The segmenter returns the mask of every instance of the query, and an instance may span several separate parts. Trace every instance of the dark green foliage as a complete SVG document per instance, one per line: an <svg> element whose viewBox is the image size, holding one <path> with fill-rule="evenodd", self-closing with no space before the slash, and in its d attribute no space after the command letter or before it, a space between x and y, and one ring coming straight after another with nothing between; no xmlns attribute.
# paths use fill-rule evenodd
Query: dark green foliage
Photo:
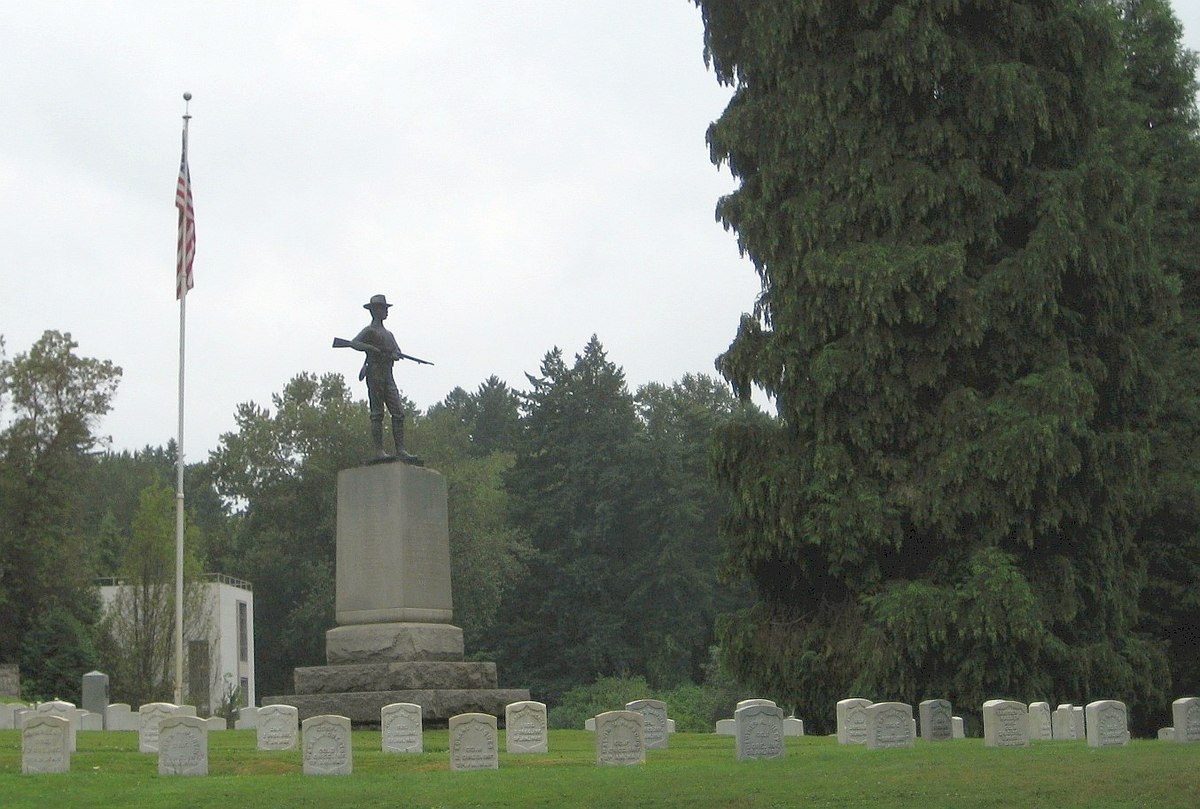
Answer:
<svg viewBox="0 0 1200 809"><path fill-rule="evenodd" d="M687 733L711 733L717 720L732 718L736 703L741 697L735 692L708 684L683 683L673 688L655 690L645 678L636 675L621 677L601 677L589 684L575 686L565 693L559 703L549 710L548 725L555 729L582 729L586 720L604 712L623 709L630 702L642 699L659 699L667 704L669 718L675 720L677 732Z"/></svg>
<svg viewBox="0 0 1200 809"><path fill-rule="evenodd" d="M540 378L529 377L532 388L524 397L524 437L507 485L514 522L527 530L534 553L529 562L529 574L507 595L497 636L497 661L504 680L529 686L538 697L551 702L585 677L634 670L637 639L624 605L628 595L626 567L637 556L639 535L633 515L636 492L626 473L635 447L638 425L633 401L620 370L610 362L595 337L569 368L556 348L543 359Z"/></svg>
<svg viewBox="0 0 1200 809"><path fill-rule="evenodd" d="M20 660L22 697L32 701L65 700L79 705L83 674L95 670L99 660L95 646L93 626L98 621L99 601L95 590L86 590L75 594L78 600L73 609L56 603L34 618L20 642Z"/></svg>
<svg viewBox="0 0 1200 809"><path fill-rule="evenodd" d="M262 695L291 693L294 667L321 664L324 658L324 633L334 625L334 589L336 478L338 470L359 465L370 455L368 417L363 401L353 402L341 376L299 374L273 400L273 410L248 403L239 406L236 417L237 431L223 435L218 449L211 455L212 475L218 490L237 511L230 545L222 554L237 563L223 572L251 581L255 590L257 690Z"/></svg>
<svg viewBox="0 0 1200 809"><path fill-rule="evenodd" d="M1155 210L1155 241L1162 266L1181 280L1181 319L1162 335L1160 362L1165 384L1165 407L1152 433L1152 492L1149 513L1139 532L1139 543L1148 560L1147 583L1142 595L1143 623L1152 634L1166 640L1175 696L1200 691L1200 552L1200 321L1200 144L1197 137L1196 80L1197 56L1180 45L1182 30L1165 0L1114 0L1121 17L1122 43L1137 116L1145 133L1145 161L1160 178Z"/></svg>
<svg viewBox="0 0 1200 809"><path fill-rule="evenodd" d="M102 442L94 432L95 421L107 412L122 371L110 362L77 356L71 335L48 330L29 350L6 361L0 356L0 391L7 397L12 416L0 434L0 660L19 661L33 688L67 691L61 684L69 660L90 664L94 660L92 629L98 615L90 591L94 574L93 553L82 527L83 520L76 492L83 480L88 453Z"/></svg>
<svg viewBox="0 0 1200 809"><path fill-rule="evenodd" d="M413 445L429 467L437 470L446 477L454 620L463 630L466 652L479 659L489 660L501 598L526 573L526 560L531 550L523 531L511 521L504 477L515 461L512 452L499 449L501 444L483 436L516 435L519 418L514 406L499 409L509 415L500 418L486 417L492 428L480 430L480 415L494 411L488 401L498 392L515 404L515 396L494 377L483 383L476 394L468 394L458 387L419 421L413 437Z"/></svg>
<svg viewBox="0 0 1200 809"><path fill-rule="evenodd" d="M743 409L729 393L707 377L689 376L674 386L648 385L634 397L628 392L623 375L594 336L570 367L556 348L547 355L524 400L523 438L507 484L513 521L527 531L534 550L527 575L506 595L495 637L497 663L506 681L529 686L538 698L554 703L567 689L600 675L642 675L657 689L702 679L716 614L745 600L720 588L714 574L720 546L714 526L725 505L707 471L706 448L712 428Z"/></svg>
<svg viewBox="0 0 1200 809"><path fill-rule="evenodd" d="M1175 291L1154 258L1154 176L1139 165L1140 136L1127 99L1114 17L1101 5L1073 2L739 2L699 0L706 26L706 52L721 81L735 85L733 100L708 133L714 161L729 165L740 187L719 202L718 214L758 270L763 286L755 316L745 318L718 367L740 393L759 386L777 401L778 424L735 424L721 430L713 461L733 494L724 574L753 581L759 603L723 624L723 653L735 674L821 718L847 694L911 702L941 694L966 707L999 695L1078 702L1101 694L1120 694L1136 712L1163 704L1162 649L1134 630L1145 569L1132 540L1147 496L1150 449L1146 434L1162 399L1153 340L1171 319Z"/></svg>

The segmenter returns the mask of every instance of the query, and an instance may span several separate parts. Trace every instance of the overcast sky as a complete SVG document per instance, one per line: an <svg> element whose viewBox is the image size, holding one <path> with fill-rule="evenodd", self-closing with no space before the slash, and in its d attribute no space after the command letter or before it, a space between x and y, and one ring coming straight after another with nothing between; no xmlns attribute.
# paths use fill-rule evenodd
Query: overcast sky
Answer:
<svg viewBox="0 0 1200 809"><path fill-rule="evenodd" d="M125 371L111 412L98 426L117 450L164 444L176 435L179 309L174 294L176 211L173 206L184 90L192 93L189 155L197 216L196 286L187 299L186 455L200 461L230 429L238 402L264 403L300 371L357 373L360 354L329 347L334 336L352 337L368 320L362 304L378 292L394 303L388 323L405 352L435 361L436 366L397 365L397 384L423 409L459 386L471 390L493 373L519 389L554 345L571 359L595 332L631 383L672 382L690 372L709 372L758 292L757 276L713 216L715 202L734 182L711 164L703 136L730 96L704 66L701 15L687 0L440 0L436 2L0 2L0 328L10 357L25 351L48 328L72 333L81 355L112 360ZM1200 50L1200 0L1175 2L1188 47Z"/></svg>

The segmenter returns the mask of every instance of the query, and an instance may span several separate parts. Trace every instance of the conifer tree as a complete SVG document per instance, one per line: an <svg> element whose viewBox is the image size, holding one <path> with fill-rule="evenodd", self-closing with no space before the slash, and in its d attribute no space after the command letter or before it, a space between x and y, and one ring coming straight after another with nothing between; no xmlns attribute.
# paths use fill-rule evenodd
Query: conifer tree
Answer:
<svg viewBox="0 0 1200 809"><path fill-rule="evenodd" d="M1136 708L1160 701L1161 651L1134 631L1143 571L1132 539L1147 495L1148 440L1161 395L1149 345L1175 301L1152 252L1153 177L1141 167L1113 13L1105 5L1072 1L866 0L862 2L696 0L704 16L707 59L735 95L707 134L714 161L728 166L740 184L717 208L761 277L763 292L717 367L741 394L759 386L776 400L778 424L730 426L719 433L713 463L733 494L724 573L753 580L759 601L722 624L723 654L736 675L820 718L843 696L905 700L943 694L968 711L999 694L1075 702L1090 694L1117 694Z"/></svg>
<svg viewBox="0 0 1200 809"><path fill-rule="evenodd" d="M1181 46L1182 29L1166 0L1113 0L1121 21L1121 40L1137 118L1145 134L1145 163L1155 171L1159 183L1155 209L1155 244L1162 267L1178 277L1181 283L1180 320L1162 335L1160 351L1165 385L1165 407L1152 433L1152 492L1148 517L1139 529L1139 544L1148 561L1147 584L1142 597L1144 627L1166 642L1174 695L1193 693L1200 687L1200 567L1200 308L1200 119L1197 113L1197 55Z"/></svg>

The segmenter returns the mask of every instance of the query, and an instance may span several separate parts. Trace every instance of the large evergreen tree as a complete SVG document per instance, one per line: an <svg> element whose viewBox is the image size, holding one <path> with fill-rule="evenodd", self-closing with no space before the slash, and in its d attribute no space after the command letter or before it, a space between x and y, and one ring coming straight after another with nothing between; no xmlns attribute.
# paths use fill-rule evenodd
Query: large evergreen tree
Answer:
<svg viewBox="0 0 1200 809"><path fill-rule="evenodd" d="M637 671L638 637L624 607L634 585L626 567L637 554L639 533L632 515L637 491L627 472L637 438L639 421L621 370L609 360L595 336L568 367L559 349L551 350L542 361L539 377L529 377L532 388L524 397L524 433L507 483L512 520L527 531L532 549L527 575L505 594L495 640L500 674L506 681L529 686L540 699L553 701L570 687L597 675Z"/></svg>
<svg viewBox="0 0 1200 809"><path fill-rule="evenodd" d="M1196 54L1181 48L1182 29L1166 0L1113 0L1121 18L1121 38L1137 119L1145 132L1146 163L1158 175L1159 187L1155 209L1155 244L1164 269L1180 277L1182 293L1180 321L1161 335L1161 362L1166 390L1164 409L1152 433L1152 493L1150 512L1139 532L1139 543L1148 561L1148 577L1142 600L1144 627L1167 642L1174 695L1195 693L1200 687L1200 539L1200 138L1198 134Z"/></svg>
<svg viewBox="0 0 1200 809"><path fill-rule="evenodd" d="M1152 423L1161 393L1147 346L1174 302L1152 250L1152 176L1140 167L1113 14L1104 5L1063 0L992 2L905 0L861 2L696 0L704 15L707 58L735 95L708 135L715 162L728 164L740 187L719 202L718 214L760 273L763 288L754 317L746 317L718 366L739 392L758 385L776 400L779 424L731 426L721 432L714 463L734 495L725 572L753 580L759 603L723 624L723 654L739 675L821 719L845 695L916 700L945 695L970 712L994 696L1071 701L1114 695L1140 708L1161 702L1162 654L1134 631L1143 572L1132 539L1148 489L1146 424Z"/></svg>

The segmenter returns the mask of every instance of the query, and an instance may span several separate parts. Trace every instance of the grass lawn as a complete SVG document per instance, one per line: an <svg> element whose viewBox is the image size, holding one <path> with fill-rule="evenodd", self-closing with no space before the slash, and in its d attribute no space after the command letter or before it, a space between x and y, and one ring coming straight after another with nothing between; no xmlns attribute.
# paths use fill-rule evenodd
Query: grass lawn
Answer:
<svg viewBox="0 0 1200 809"><path fill-rule="evenodd" d="M447 730L425 732L423 754L383 754L379 732L355 731L352 776L303 776L300 752L258 753L254 731L224 731L209 735L210 776L202 778L158 777L157 756L138 754L136 733L80 732L69 775L22 776L19 731L0 731L0 809L134 806L144 809L217 806L256 809L316 807L645 807L904 807L970 809L974 807L1085 807L1093 809L1108 807L1200 807L1200 746L1139 740L1122 749L1091 749L1081 742L1043 742L1026 749L987 749L979 739L930 744L919 741L914 749L878 751L840 745L826 737L789 738L784 760L735 762L733 737L698 734L673 734L668 750L648 751L646 765L634 768L596 767L593 734L583 731L551 731L549 755L500 755L499 771L450 772Z"/></svg>

